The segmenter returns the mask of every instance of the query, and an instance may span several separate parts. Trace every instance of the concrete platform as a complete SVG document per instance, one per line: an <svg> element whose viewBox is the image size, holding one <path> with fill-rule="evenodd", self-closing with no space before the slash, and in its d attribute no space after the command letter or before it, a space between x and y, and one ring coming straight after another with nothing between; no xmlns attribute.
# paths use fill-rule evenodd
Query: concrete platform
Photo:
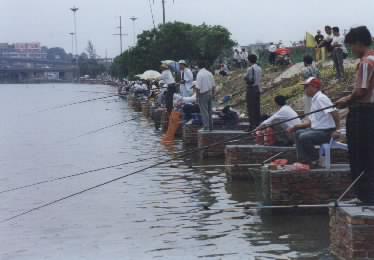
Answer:
<svg viewBox="0 0 374 260"><path fill-rule="evenodd" d="M221 142L220 144L211 147L207 149L202 150L200 153L200 158L213 157L224 157L225 153L225 148L226 144L222 143L222 142L227 141L233 138L238 137L236 141L230 144L250 144L254 142L252 137L249 141L247 137L245 139L246 133L249 137L249 134L244 131L232 130L220 130L206 131L200 130L198 133L198 147L200 148Z"/></svg>
<svg viewBox="0 0 374 260"><path fill-rule="evenodd" d="M374 207L349 207L347 204L346 207L334 208L330 210L330 238L331 244L330 248L332 253L337 256L338 259L353 260L374 260Z"/></svg>
<svg viewBox="0 0 374 260"><path fill-rule="evenodd" d="M299 173L286 170L270 170L267 166L261 169L253 172L260 201L262 201L264 205L269 206L310 205L328 204L338 199L340 196L352 182L350 171L348 165L334 165L331 170L325 169L314 169L307 173ZM351 193L346 195L345 199L353 198L353 194ZM327 208L322 211L327 212Z"/></svg>
<svg viewBox="0 0 374 260"><path fill-rule="evenodd" d="M294 147L265 146L259 145L227 145L225 149L225 164L228 165L253 164L262 164L266 160L275 155L282 152L285 153L276 158L277 159L284 158L289 160L292 164L296 159L296 148ZM227 176L234 179L248 179L252 177L248 171L248 167L238 166L227 166L226 169Z"/></svg>

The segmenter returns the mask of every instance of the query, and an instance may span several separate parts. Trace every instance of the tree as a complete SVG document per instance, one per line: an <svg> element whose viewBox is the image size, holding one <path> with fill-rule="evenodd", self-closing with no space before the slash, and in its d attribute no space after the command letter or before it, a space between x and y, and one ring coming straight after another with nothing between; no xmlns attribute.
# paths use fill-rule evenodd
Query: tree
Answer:
<svg viewBox="0 0 374 260"><path fill-rule="evenodd" d="M145 31L138 36L138 42L136 46L124 52L122 55L115 58L111 70L112 76L120 78L127 76L132 76L143 72L149 69L158 69L161 60L165 60L170 59L174 60L185 59L194 64L200 60L204 60L211 64L226 50L231 48L236 44L231 39L231 33L225 28L221 26L209 26L205 24L199 26L178 22L161 25L156 29Z"/></svg>
<svg viewBox="0 0 374 260"><path fill-rule="evenodd" d="M96 50L92 42L93 41L88 41L88 44L86 50L90 59L96 59L97 57Z"/></svg>
<svg viewBox="0 0 374 260"><path fill-rule="evenodd" d="M69 55L67 54L63 48L57 47L53 47L55 48L51 48L47 49L47 59L53 61L70 61Z"/></svg>

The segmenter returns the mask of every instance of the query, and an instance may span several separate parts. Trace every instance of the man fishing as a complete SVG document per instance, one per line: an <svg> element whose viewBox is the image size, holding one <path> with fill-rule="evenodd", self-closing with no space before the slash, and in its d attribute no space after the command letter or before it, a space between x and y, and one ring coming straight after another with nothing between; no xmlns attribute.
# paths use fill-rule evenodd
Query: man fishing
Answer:
<svg viewBox="0 0 374 260"><path fill-rule="evenodd" d="M372 42L372 37L370 32L364 25L350 30L345 39L345 43L351 46L354 55L361 59L358 66L357 77L353 93L337 101L337 108L344 108L349 107L349 112L347 120L347 133L351 171L355 180L364 172L356 187L356 192L359 199L365 204L369 204L374 205L374 51L370 50Z"/></svg>

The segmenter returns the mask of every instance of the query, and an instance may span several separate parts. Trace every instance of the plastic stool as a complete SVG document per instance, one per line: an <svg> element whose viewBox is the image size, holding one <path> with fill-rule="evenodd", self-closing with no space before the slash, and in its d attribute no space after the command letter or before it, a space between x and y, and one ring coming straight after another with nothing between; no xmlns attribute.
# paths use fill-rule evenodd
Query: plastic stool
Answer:
<svg viewBox="0 0 374 260"><path fill-rule="evenodd" d="M348 151L348 145L343 143L337 142L333 139L332 138L329 144L324 144L320 146L320 160L321 166L325 167L327 169L331 169L331 150L334 149L339 149L343 150Z"/></svg>

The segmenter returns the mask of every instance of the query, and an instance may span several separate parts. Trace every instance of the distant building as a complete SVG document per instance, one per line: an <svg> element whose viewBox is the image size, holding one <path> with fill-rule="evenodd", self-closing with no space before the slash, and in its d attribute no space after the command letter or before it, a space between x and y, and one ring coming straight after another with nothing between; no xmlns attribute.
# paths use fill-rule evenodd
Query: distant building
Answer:
<svg viewBox="0 0 374 260"><path fill-rule="evenodd" d="M0 57L14 59L28 59L43 60L47 59L47 52L42 48L40 43L38 42L32 42L30 43L16 43L12 45L11 45L7 43L0 43Z"/></svg>

